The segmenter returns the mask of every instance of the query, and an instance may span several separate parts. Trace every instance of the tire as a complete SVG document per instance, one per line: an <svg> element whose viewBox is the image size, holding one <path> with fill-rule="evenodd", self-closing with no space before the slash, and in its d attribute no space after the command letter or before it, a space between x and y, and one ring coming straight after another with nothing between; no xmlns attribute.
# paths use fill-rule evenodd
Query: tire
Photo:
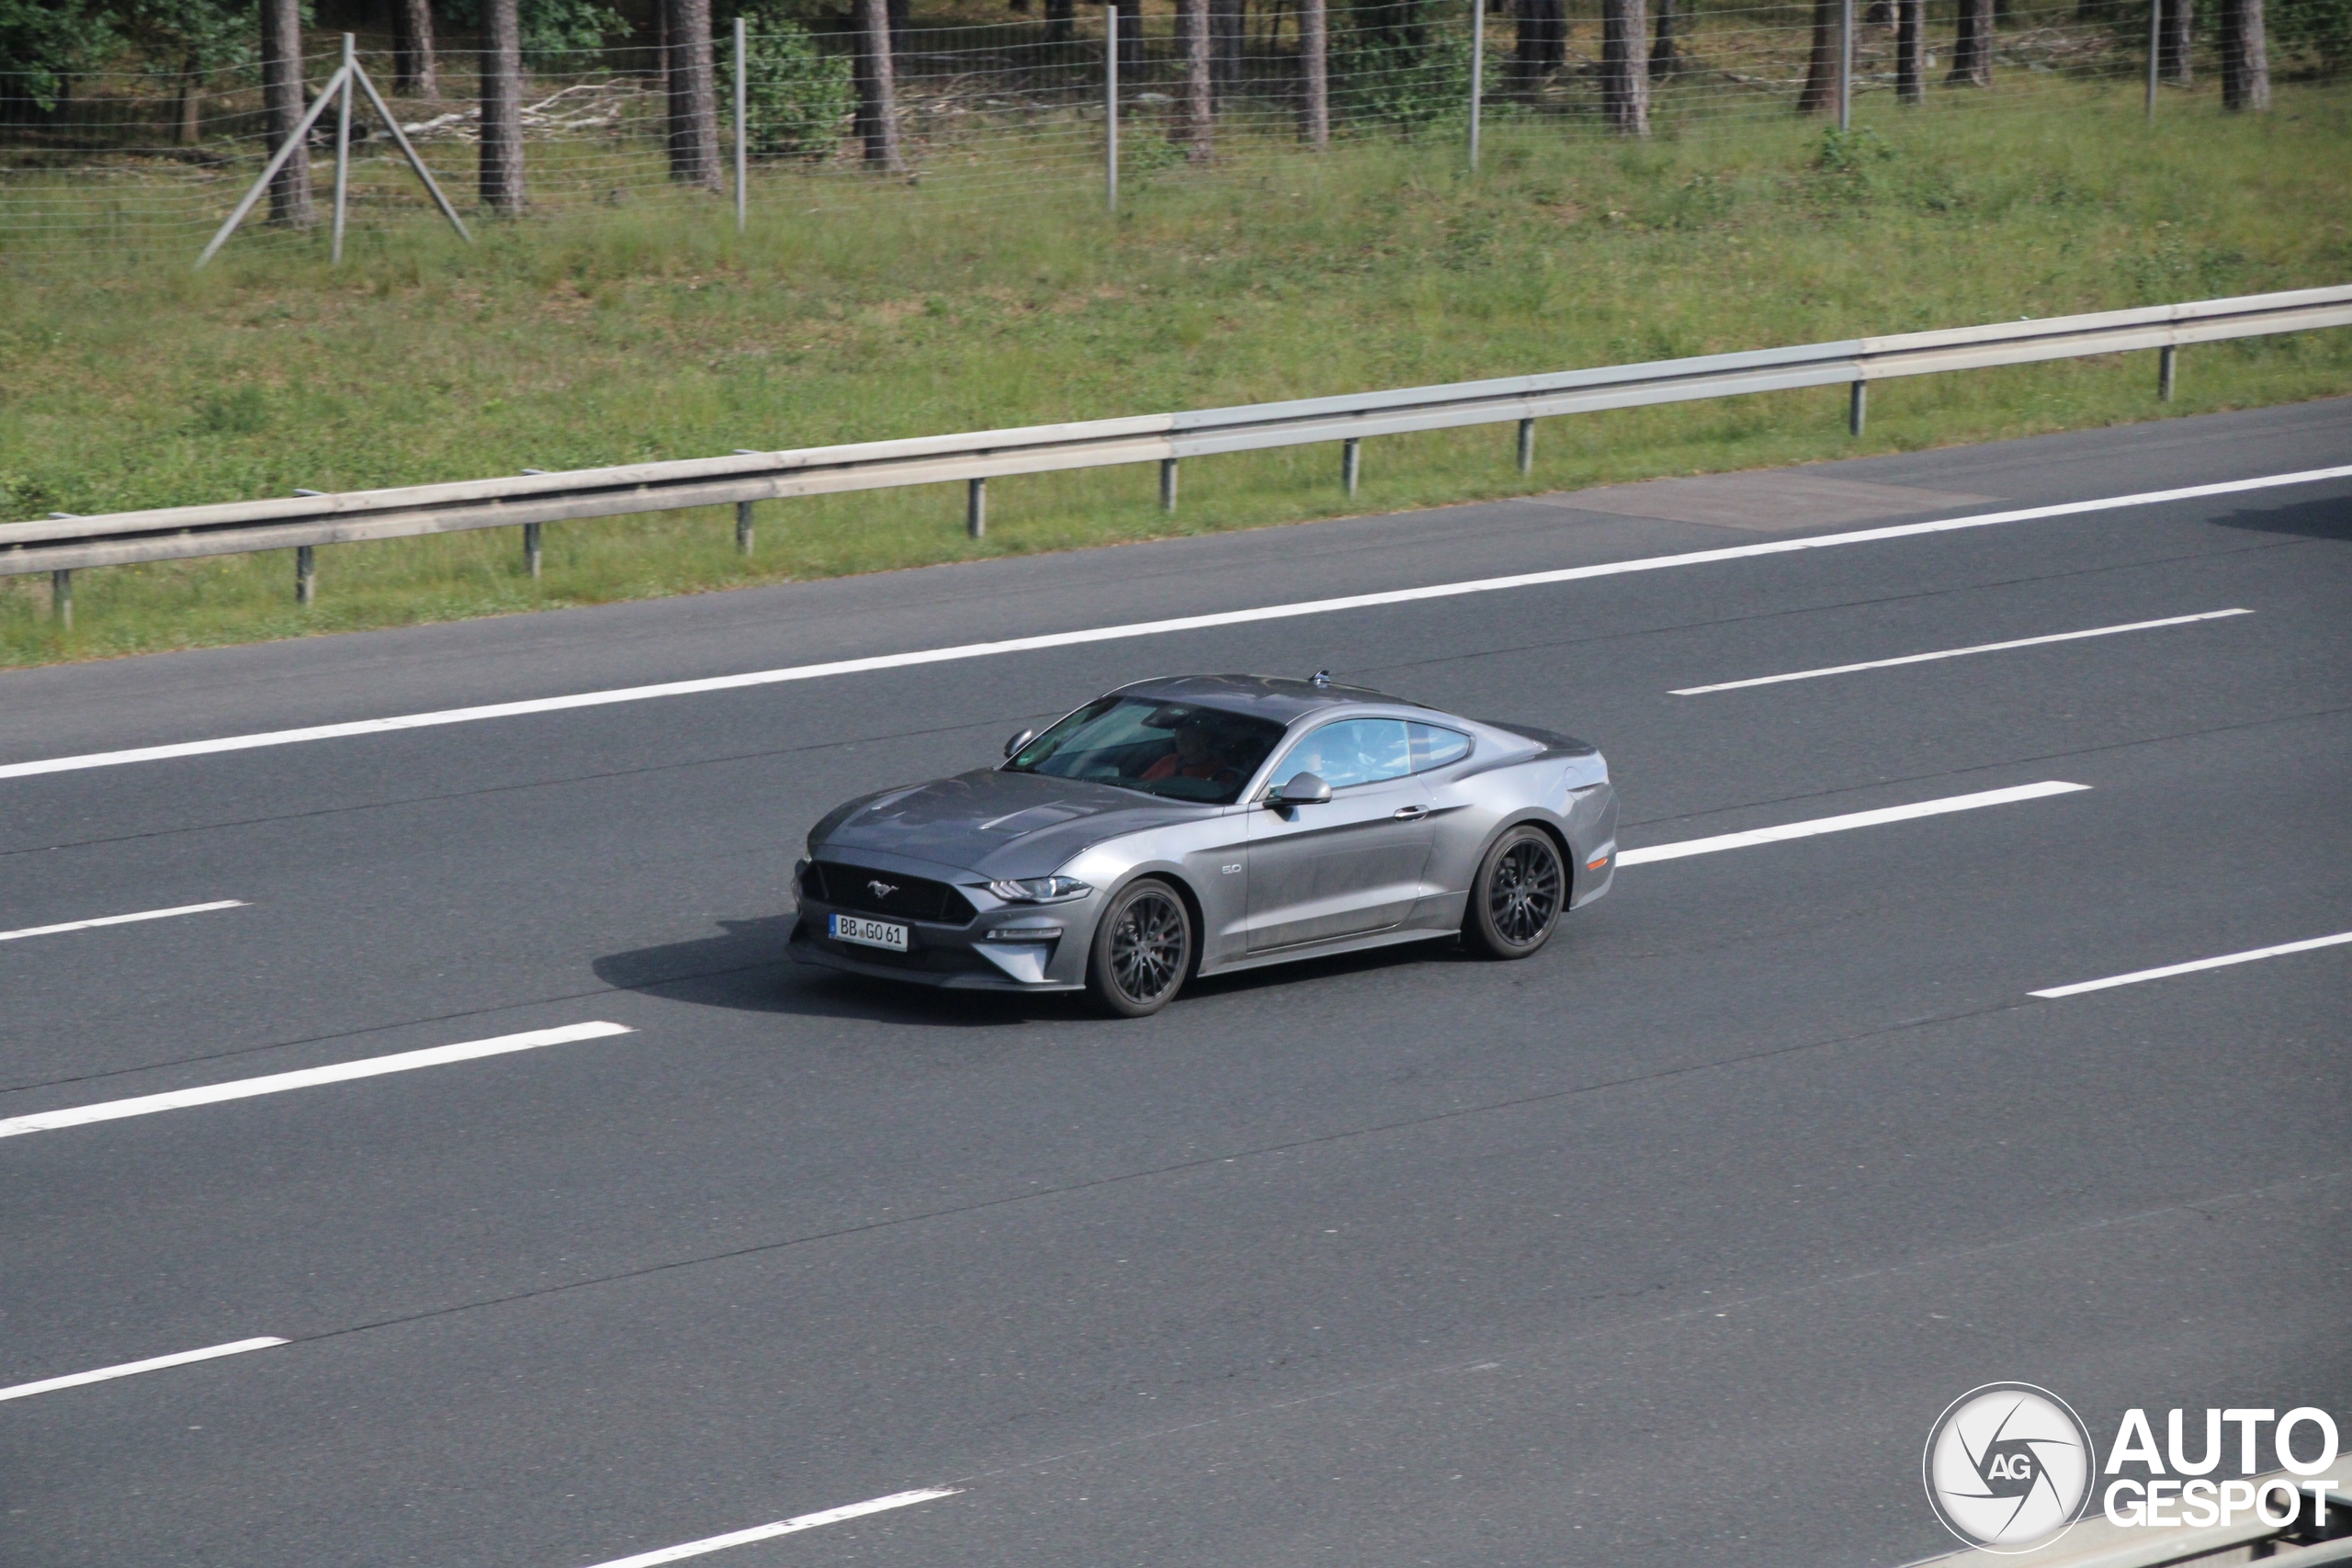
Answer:
<svg viewBox="0 0 2352 1568"><path fill-rule="evenodd" d="M1482 955L1501 961L1525 958L1541 950L1555 930L1568 897L1569 880L1556 841L1540 828L1523 824L1502 833L1484 856L1470 894L1463 929L1465 943Z"/></svg>
<svg viewBox="0 0 2352 1568"><path fill-rule="evenodd" d="M1189 912L1182 897L1170 884L1154 877L1138 878L1113 897L1095 929L1088 969L1087 987L1098 1005L1116 1018L1141 1018L1159 1012L1177 995L1191 972L1195 942Z"/></svg>

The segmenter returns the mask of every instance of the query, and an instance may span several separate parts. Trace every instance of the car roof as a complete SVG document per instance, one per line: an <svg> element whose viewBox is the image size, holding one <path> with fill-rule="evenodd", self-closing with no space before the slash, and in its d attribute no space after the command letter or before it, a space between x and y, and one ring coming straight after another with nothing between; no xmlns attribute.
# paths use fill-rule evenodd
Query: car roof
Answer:
<svg viewBox="0 0 2352 1568"><path fill-rule="evenodd" d="M1119 694L1174 702L1190 702L1259 716L1288 727L1302 716L1325 709L1367 704L1427 708L1423 705L1368 688L1296 677L1243 674L1171 676L1147 680L1120 689Z"/></svg>

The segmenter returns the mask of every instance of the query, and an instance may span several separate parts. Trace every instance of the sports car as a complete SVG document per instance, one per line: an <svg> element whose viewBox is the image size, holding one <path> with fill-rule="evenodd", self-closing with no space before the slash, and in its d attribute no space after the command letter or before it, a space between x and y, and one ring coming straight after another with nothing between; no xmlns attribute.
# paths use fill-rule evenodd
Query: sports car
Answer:
<svg viewBox="0 0 2352 1568"><path fill-rule="evenodd" d="M1045 729L1012 736L1001 765L858 797L826 814L808 834L791 956L850 973L942 987L1017 993L1086 990L1110 1014L1136 1018L1160 1010L1191 978L1395 943L1453 938L1489 958L1522 959L1544 946L1564 913L1604 895L1614 874L1616 803L1604 759L1592 744L1528 726L1468 719L1318 673L1311 677L1202 675L1146 680L1097 697Z"/></svg>

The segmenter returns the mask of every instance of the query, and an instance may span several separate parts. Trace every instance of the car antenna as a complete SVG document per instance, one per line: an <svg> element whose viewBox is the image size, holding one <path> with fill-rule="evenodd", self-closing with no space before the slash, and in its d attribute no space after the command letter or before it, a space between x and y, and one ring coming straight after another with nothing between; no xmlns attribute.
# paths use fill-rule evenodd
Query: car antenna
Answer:
<svg viewBox="0 0 2352 1568"><path fill-rule="evenodd" d="M1309 679L1309 684L1319 688L1328 687L1331 684L1331 671L1327 668L1318 670Z"/></svg>

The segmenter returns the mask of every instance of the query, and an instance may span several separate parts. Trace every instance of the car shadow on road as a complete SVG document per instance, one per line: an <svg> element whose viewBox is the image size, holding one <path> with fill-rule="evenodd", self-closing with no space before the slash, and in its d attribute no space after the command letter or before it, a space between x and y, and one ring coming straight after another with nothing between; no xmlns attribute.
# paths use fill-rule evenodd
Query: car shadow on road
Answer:
<svg viewBox="0 0 2352 1568"><path fill-rule="evenodd" d="M673 1001L745 1011L880 1021L917 1027L955 1028L1004 1027L1087 1018L1083 998L1068 995L1025 997L943 990L845 975L794 962L784 953L797 917L779 915L718 921L723 934L606 955L593 961L593 971L607 985Z"/></svg>
<svg viewBox="0 0 2352 1568"><path fill-rule="evenodd" d="M606 985L669 1000L736 1010L820 1018L857 1019L917 1027L995 1028L1062 1022L1105 1022L1080 992L1024 996L946 990L846 975L793 962L784 953L796 917L781 915L718 921L723 934L611 954L593 961L593 970ZM1456 944L1441 938L1193 980L1172 1006L1181 1010L1190 999L1243 995L1272 986L1435 963L1477 963Z"/></svg>
<svg viewBox="0 0 2352 1568"><path fill-rule="evenodd" d="M2352 502L2341 498L2301 500L2274 507L2250 506L2211 520L2215 525L2241 530L2295 536L2316 539L2352 540Z"/></svg>

